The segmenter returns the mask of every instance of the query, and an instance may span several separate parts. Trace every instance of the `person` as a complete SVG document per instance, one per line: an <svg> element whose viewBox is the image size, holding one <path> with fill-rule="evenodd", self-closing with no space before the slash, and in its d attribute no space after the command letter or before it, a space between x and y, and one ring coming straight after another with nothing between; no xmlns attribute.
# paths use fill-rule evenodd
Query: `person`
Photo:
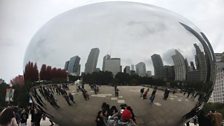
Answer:
<svg viewBox="0 0 224 126"><path fill-rule="evenodd" d="M131 112L132 116L132 118L131 119L136 123L135 115L132 108L129 106L127 106L127 109Z"/></svg>
<svg viewBox="0 0 224 126"><path fill-rule="evenodd" d="M157 87L156 86L153 90L153 91L150 98L150 103L154 103L153 102L155 98L155 95L157 91Z"/></svg>
<svg viewBox="0 0 224 126"><path fill-rule="evenodd" d="M96 120L96 126L106 126L105 119L105 118L102 111L100 111L98 112L95 122Z"/></svg>
<svg viewBox="0 0 224 126"><path fill-rule="evenodd" d="M33 122L34 126L40 126L40 122L42 117L42 112L36 108L34 108L34 116L33 114L34 118L33 116Z"/></svg>
<svg viewBox="0 0 224 126"><path fill-rule="evenodd" d="M215 111L215 110L211 110L213 111L208 114L210 117L211 122L212 126L221 126L222 124L222 122L223 118L221 113Z"/></svg>
<svg viewBox="0 0 224 126"><path fill-rule="evenodd" d="M145 88L141 88L140 91L140 97L143 97L144 89Z"/></svg>
<svg viewBox="0 0 224 126"><path fill-rule="evenodd" d="M72 102L75 103L74 98L74 96L70 93L69 92L69 97Z"/></svg>
<svg viewBox="0 0 224 126"><path fill-rule="evenodd" d="M167 88L166 88L164 92L164 98L162 99L166 100L167 100L167 99L169 95L170 90Z"/></svg>
<svg viewBox="0 0 224 126"><path fill-rule="evenodd" d="M15 113L12 108L7 108L3 110L0 114L0 125L3 126L18 126L16 119L16 117Z"/></svg>
<svg viewBox="0 0 224 126"><path fill-rule="evenodd" d="M126 122L130 120L131 118L132 120L132 116L133 116L130 110L129 111L127 107L125 107L125 108L121 114L121 121Z"/></svg>
<svg viewBox="0 0 224 126"><path fill-rule="evenodd" d="M148 91L149 93L149 88L147 88L147 89L143 95L143 99L146 99L147 97Z"/></svg>
<svg viewBox="0 0 224 126"><path fill-rule="evenodd" d="M118 108L117 110L116 106L112 106L110 109L110 114L109 112L110 116L112 116L118 113Z"/></svg>
<svg viewBox="0 0 224 126"><path fill-rule="evenodd" d="M23 109L21 113L21 126L27 126L27 125L28 114L25 109Z"/></svg>
<svg viewBox="0 0 224 126"><path fill-rule="evenodd" d="M198 120L199 126L212 126L209 116L208 114L207 116L203 110L198 114Z"/></svg>

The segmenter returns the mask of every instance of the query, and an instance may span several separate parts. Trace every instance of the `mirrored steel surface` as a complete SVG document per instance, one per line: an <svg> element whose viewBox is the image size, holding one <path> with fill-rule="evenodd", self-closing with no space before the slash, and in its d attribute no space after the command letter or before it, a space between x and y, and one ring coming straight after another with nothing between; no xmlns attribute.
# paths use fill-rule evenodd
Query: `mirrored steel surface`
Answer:
<svg viewBox="0 0 224 126"><path fill-rule="evenodd" d="M33 87L30 92L33 100L36 105L47 114L47 116L61 126L91 126L96 125L95 120L98 112L101 108L102 103L105 102L112 106L119 108L121 104L126 104L132 107L138 126L178 126L198 113L203 106L208 100L213 89L215 72L214 69L214 56L212 48L206 36L195 26L187 20L167 10L152 6L138 3L124 2L104 2L84 6L71 10L54 18L41 28L33 38L27 50L25 58L25 64L29 62L36 62L39 67L44 64L63 68L66 61L71 57L76 55L80 57L81 72L85 72L87 67L87 61L89 53L92 48L99 48L99 53L97 66L102 70L104 56L108 54L112 57L119 59L123 68L134 64L137 69L133 69L134 73L145 78L146 72L142 74L138 68L138 64L144 63L147 71L151 70L154 76L147 75L151 79L149 84L145 81L141 83L132 82L124 85L117 82L106 84L95 85L95 82L85 82L81 76L78 76L80 80L61 83L51 82L47 84L43 83L39 86ZM144 93L149 90L145 100L140 96L140 89L145 88ZM153 90L156 91L153 103L150 102ZM97 87L97 92L94 87Z"/></svg>

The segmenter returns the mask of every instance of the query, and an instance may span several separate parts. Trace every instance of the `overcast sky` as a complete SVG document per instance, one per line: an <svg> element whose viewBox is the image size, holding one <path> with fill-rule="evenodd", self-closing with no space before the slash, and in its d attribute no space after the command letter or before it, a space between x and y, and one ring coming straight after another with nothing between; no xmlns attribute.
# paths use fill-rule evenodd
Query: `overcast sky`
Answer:
<svg viewBox="0 0 224 126"><path fill-rule="evenodd" d="M7 82L15 76L23 73L23 62L25 54L27 47L33 36L41 27L51 19L56 16L60 14L76 7L92 3L99 2L96 0L38 0L0 0L0 65L0 77L7 81ZM201 29L207 36L211 42L215 52L224 52L224 32L222 32L224 28L224 0L196 0L149 0L128 0L133 1L151 4L170 10L179 14L183 16L188 19Z"/></svg>

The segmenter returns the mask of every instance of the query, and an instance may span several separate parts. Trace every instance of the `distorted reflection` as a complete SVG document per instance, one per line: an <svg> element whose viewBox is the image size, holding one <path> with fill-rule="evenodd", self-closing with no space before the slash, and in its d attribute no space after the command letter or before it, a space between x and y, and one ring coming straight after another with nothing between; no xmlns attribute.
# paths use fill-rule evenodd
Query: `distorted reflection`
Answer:
<svg viewBox="0 0 224 126"><path fill-rule="evenodd" d="M208 100L213 89L215 71L214 70L214 56L212 48L206 36L192 24L176 15L157 7L142 4L126 2L106 2L86 6L75 9L59 16L53 19L34 36L28 49L25 60L25 71L35 63L40 67L39 79L36 85L31 89L30 94L35 104L51 119L60 125L96 126L116 126L123 125L132 126L136 125L141 126L178 126L198 114L203 106ZM105 8L103 12L97 8ZM63 70L55 67L64 67ZM116 20L120 17L120 21Z"/></svg>

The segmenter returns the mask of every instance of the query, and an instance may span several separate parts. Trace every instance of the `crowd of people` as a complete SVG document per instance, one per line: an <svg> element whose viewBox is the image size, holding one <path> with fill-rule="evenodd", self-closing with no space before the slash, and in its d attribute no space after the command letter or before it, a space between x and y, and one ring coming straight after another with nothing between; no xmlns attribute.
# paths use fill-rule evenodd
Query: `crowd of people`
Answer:
<svg viewBox="0 0 224 126"><path fill-rule="evenodd" d="M116 106L111 106L105 102L103 103L102 104L101 109L98 113L95 121L97 126L129 126L136 126L136 122L135 115L131 107L125 104L121 104L119 109L118 110Z"/></svg>
<svg viewBox="0 0 224 126"><path fill-rule="evenodd" d="M28 126L28 119L30 115L31 117L31 126L40 126L40 123L41 119L45 119L46 118L46 114L44 114L41 110L36 108L36 106L32 105L32 106L25 108L14 106L9 106L2 110L0 114L0 125L3 126ZM52 126L55 124L50 120Z"/></svg>

